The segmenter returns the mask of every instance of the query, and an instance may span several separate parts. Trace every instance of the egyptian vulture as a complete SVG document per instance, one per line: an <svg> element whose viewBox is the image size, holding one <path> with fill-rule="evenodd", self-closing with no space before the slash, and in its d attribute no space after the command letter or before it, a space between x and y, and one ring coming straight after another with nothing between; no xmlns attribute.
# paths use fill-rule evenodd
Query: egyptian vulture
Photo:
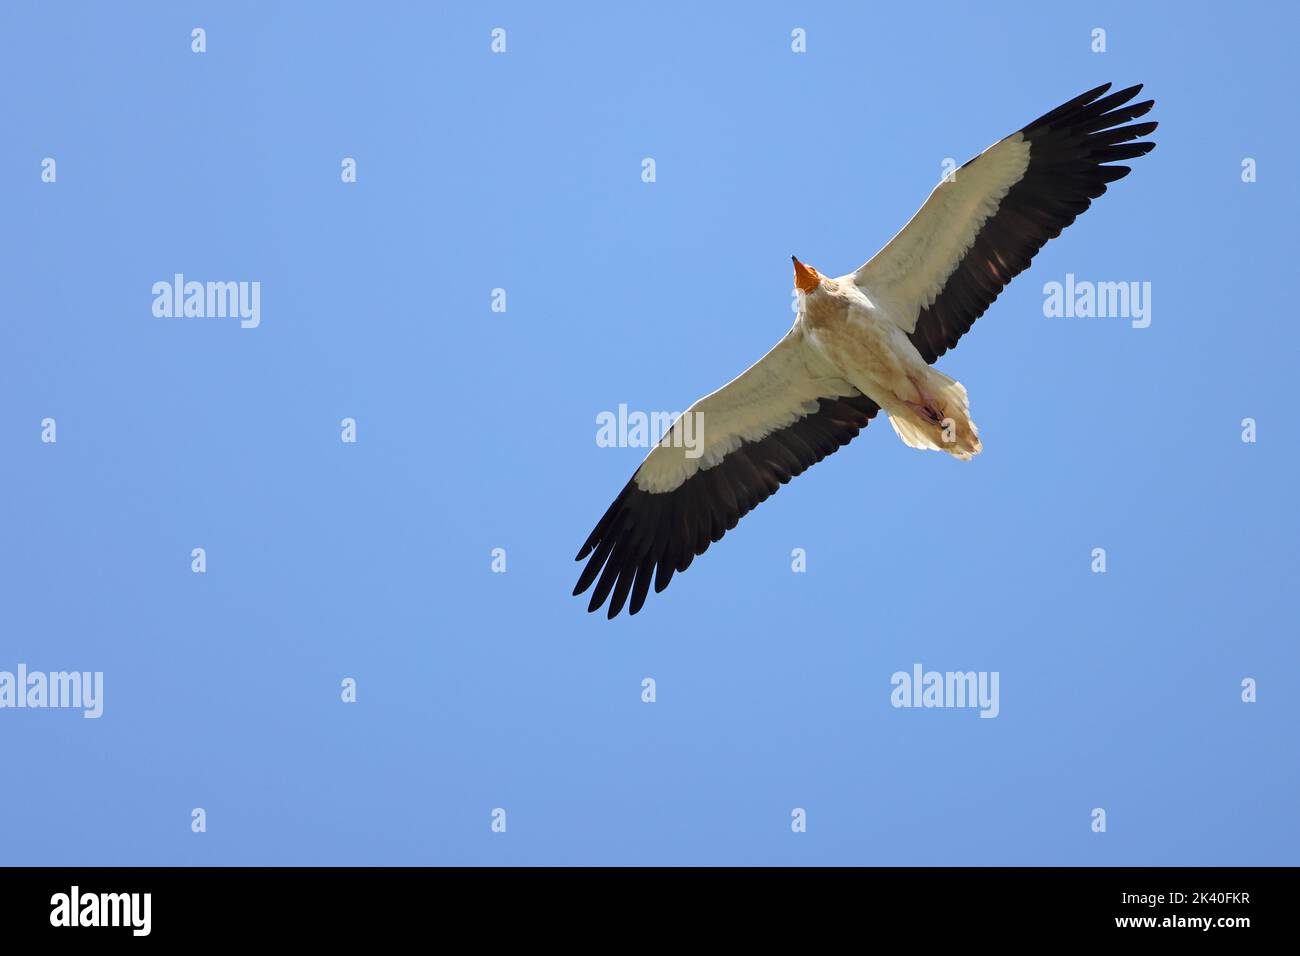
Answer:
<svg viewBox="0 0 1300 956"><path fill-rule="evenodd" d="M1110 93L1108 83L1074 98L993 145L940 182L913 218L866 265L834 280L793 259L800 309L793 327L762 359L725 386L697 401L658 442L598 522L576 556L587 560L573 592L577 596L595 584L588 609L595 612L608 600L608 617L641 610L653 582L656 593L781 485L852 440L883 409L901 440L910 447L939 450L966 461L982 450L964 386L930 366L964 334L1047 241L1056 236L1131 168L1116 164L1148 153L1156 144L1140 140L1156 129L1156 122L1132 123L1152 108L1154 100L1133 102L1141 85ZM700 424L703 440L684 441L683 427Z"/></svg>

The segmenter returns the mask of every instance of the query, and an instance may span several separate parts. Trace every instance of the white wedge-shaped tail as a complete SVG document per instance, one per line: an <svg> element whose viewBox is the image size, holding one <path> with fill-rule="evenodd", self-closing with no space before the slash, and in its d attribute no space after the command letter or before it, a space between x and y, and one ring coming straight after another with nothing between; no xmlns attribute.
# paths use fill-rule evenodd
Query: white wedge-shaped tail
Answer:
<svg viewBox="0 0 1300 956"><path fill-rule="evenodd" d="M944 451L961 460L968 460L983 450L977 427L970 416L969 401L966 389L958 382L934 368L927 368L923 387L928 401L904 404L892 404L885 406L890 422L896 433L905 444L912 448Z"/></svg>

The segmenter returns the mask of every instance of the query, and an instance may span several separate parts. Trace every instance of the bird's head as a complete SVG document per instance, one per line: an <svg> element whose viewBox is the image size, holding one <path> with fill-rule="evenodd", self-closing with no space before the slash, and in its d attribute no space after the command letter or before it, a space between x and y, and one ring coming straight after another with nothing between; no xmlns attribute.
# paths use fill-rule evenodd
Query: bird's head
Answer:
<svg viewBox="0 0 1300 956"><path fill-rule="evenodd" d="M806 295L816 290L823 280L823 276L814 268L799 261L797 257L791 256L794 267L794 286Z"/></svg>

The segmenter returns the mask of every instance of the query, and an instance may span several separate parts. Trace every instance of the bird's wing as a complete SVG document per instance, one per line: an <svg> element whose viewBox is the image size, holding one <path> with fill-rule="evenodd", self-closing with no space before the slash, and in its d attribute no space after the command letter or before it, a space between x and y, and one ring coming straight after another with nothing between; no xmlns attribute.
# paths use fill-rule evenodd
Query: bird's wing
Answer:
<svg viewBox="0 0 1300 956"><path fill-rule="evenodd" d="M879 407L842 379L811 349L798 324L763 358L730 383L696 402L661 439L602 517L578 553L577 561L590 557L573 591L577 596L596 583L588 609L594 612L609 598L608 618L616 617L631 594L629 610L633 615L641 609L653 579L656 593L751 510L791 479L853 439L877 412Z"/></svg>
<svg viewBox="0 0 1300 956"><path fill-rule="evenodd" d="M853 281L892 315L927 362L932 362L954 345L1014 277L1029 266L1031 259L1048 240L1055 237L1114 182L1131 172L1128 166L1110 164L1143 155L1155 147L1153 142L1133 142L1155 130L1155 121L1125 125L1149 112L1154 101L1130 102L1142 88L1138 85L1105 96L1111 84L1102 85L1060 106L985 150L938 185L916 215L881 251L852 275Z"/></svg>

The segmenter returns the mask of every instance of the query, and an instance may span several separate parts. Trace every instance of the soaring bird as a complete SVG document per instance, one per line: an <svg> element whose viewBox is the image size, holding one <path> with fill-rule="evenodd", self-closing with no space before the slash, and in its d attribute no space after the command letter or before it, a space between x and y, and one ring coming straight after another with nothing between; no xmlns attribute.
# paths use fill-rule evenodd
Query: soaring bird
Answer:
<svg viewBox="0 0 1300 956"><path fill-rule="evenodd" d="M723 387L699 400L666 432L603 515L578 552L577 561L587 560L573 592L576 596L595 584L588 609L595 612L608 600L608 618L614 618L628 601L631 615L641 610L653 581L656 593L781 485L852 440L882 408L903 443L968 460L982 449L964 386L931 366L964 334L1047 241L1056 236L1131 168L1114 164L1146 154L1156 144L1140 140L1156 129L1156 122L1131 122L1149 112L1155 101L1134 102L1141 84L1109 94L1109 83L1079 95L994 144L941 181L911 220L868 262L850 274L833 279L792 257L800 309L792 328L761 360ZM703 434L688 442L683 431L696 422Z"/></svg>

